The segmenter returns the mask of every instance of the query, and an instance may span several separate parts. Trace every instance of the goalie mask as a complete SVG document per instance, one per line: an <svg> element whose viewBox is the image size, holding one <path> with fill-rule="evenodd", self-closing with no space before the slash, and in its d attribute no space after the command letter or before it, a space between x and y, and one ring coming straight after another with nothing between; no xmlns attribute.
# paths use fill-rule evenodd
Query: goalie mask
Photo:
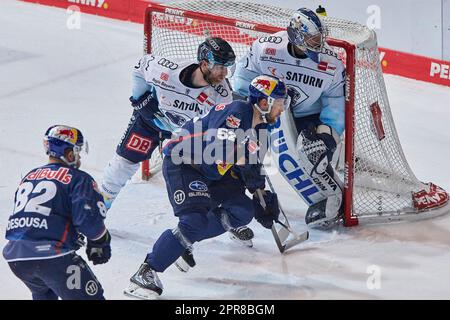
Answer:
<svg viewBox="0 0 450 320"><path fill-rule="evenodd" d="M290 24L287 28L287 32L290 43L296 46L309 55L317 56L317 54L321 52L325 43L325 39L329 35L326 27L317 15L312 10L305 8L300 8L291 16Z"/></svg>
<svg viewBox="0 0 450 320"><path fill-rule="evenodd" d="M47 155L61 160L68 165L72 167L78 168L80 157L80 153L83 151L86 155L88 152L88 145L83 136L80 130L69 126L61 125L54 125L47 129L44 138L44 147ZM70 163L65 156L66 149L72 150L74 154L74 160Z"/></svg>

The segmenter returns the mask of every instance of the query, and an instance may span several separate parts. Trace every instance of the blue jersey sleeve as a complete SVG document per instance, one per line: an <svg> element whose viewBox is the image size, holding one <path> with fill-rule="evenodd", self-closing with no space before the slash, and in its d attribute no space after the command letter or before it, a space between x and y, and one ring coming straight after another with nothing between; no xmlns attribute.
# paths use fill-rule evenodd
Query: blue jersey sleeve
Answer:
<svg viewBox="0 0 450 320"><path fill-rule="evenodd" d="M72 221L77 230L86 236L88 239L95 240L103 236L106 230L104 223L104 219L106 216L106 209L103 198L97 190L97 185L93 178L86 174L81 174L74 185L71 195L72 213Z"/></svg>

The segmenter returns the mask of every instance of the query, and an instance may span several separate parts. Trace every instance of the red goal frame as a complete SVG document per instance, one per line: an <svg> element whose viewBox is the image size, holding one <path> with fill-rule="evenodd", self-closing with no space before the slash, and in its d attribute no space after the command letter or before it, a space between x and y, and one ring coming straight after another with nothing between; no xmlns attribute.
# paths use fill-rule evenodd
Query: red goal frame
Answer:
<svg viewBox="0 0 450 320"><path fill-rule="evenodd" d="M358 220L357 216L353 214L353 191L354 169L354 113L355 91L355 58L356 46L346 41L330 38L326 40L330 46L342 48L346 53L344 62L346 66L346 84L345 107L346 111L345 118L345 157L344 180L344 193L343 197L344 213L344 226L353 226L358 225ZM208 22L219 23L229 27L249 29L249 30L272 34L282 30L282 28L214 15L210 14L178 9L155 3L150 3L145 11L144 22L144 54L151 53L152 49L151 39L152 29L152 13L157 12L163 14L168 14L179 17L181 19L196 19ZM149 180L152 174L148 159L142 162L142 180ZM179 30L179 28L174 26L174 30ZM235 38L232 42L236 42ZM189 32L189 30L184 31Z"/></svg>

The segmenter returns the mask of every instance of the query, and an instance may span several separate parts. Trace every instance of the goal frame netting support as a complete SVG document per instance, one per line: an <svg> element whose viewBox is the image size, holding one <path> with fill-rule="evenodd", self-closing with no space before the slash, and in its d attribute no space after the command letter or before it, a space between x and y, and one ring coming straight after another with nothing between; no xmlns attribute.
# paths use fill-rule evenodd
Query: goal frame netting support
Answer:
<svg viewBox="0 0 450 320"><path fill-rule="evenodd" d="M346 109L345 120L345 165L343 169L344 173L344 192L343 196L344 216L344 226L354 226L360 223L358 216L354 214L353 195L355 176L355 143L354 139L355 125L355 97L356 55L357 45L341 39L328 38L327 42L330 46L340 48L345 50L346 82L345 104ZM219 23L229 27L233 27L241 29L246 29L267 34L272 34L284 29L277 26L256 23L212 14L205 12L199 12L176 8L160 4L152 3L146 8L144 22L144 54L152 53L152 14L154 13L171 15L180 19L197 19L204 22ZM367 223L392 221L401 220L415 220L414 213L408 213L409 218L401 219L395 213L393 218L381 216L367 219ZM153 175L152 168L148 161L142 162L142 179L147 180ZM372 30L373 36L366 41L375 41L376 47L376 35ZM429 216L434 216L442 214L442 210L439 209Z"/></svg>

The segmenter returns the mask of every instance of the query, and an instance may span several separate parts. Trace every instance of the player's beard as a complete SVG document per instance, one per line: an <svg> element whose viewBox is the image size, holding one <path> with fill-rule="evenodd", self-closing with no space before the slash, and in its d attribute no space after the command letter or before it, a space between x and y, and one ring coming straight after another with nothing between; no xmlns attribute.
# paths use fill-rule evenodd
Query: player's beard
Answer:
<svg viewBox="0 0 450 320"><path fill-rule="evenodd" d="M215 77L212 77L212 72L208 69L207 68L205 72L202 67L201 70L203 77L204 80L211 85L215 86L221 83L223 79Z"/></svg>

